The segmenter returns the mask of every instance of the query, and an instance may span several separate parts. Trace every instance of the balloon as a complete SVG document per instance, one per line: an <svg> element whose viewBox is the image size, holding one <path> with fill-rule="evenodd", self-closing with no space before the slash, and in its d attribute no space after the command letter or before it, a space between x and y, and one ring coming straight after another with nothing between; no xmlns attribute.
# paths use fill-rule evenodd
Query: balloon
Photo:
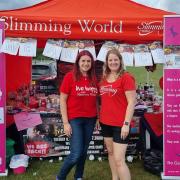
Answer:
<svg viewBox="0 0 180 180"><path fill-rule="evenodd" d="M163 90L163 77L161 77L159 81L159 85L162 90Z"/></svg>

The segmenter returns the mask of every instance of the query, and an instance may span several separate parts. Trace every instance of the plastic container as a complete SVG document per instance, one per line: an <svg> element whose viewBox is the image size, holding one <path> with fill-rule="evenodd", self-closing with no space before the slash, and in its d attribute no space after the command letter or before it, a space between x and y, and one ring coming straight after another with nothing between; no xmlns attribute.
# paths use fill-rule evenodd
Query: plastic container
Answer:
<svg viewBox="0 0 180 180"><path fill-rule="evenodd" d="M159 112L161 107L161 106L157 104L154 104L153 107L154 112Z"/></svg>
<svg viewBox="0 0 180 180"><path fill-rule="evenodd" d="M9 167L12 169L13 169L14 174L21 174L25 172L26 172L26 167L28 167L28 162L29 156L23 154L20 154L12 156Z"/></svg>
<svg viewBox="0 0 180 180"><path fill-rule="evenodd" d="M13 171L14 174L22 174L26 172L26 167L22 166L16 168L14 168Z"/></svg>
<svg viewBox="0 0 180 180"><path fill-rule="evenodd" d="M9 154L14 154L14 146L15 142L11 139L8 138L6 141L6 153Z"/></svg>
<svg viewBox="0 0 180 180"><path fill-rule="evenodd" d="M9 165L11 158L15 153L14 150L14 146L15 142L11 139L9 137L6 141L6 161L7 167Z"/></svg>

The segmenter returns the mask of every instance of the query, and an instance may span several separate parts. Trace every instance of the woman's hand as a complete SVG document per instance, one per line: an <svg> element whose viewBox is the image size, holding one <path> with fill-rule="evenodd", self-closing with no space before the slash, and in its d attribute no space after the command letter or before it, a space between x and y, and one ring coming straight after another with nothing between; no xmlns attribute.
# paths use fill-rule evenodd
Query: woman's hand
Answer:
<svg viewBox="0 0 180 180"><path fill-rule="evenodd" d="M64 133L69 137L70 137L72 133L72 129L69 123L62 124L64 125Z"/></svg>
<svg viewBox="0 0 180 180"><path fill-rule="evenodd" d="M95 130L99 130L100 128L99 118L98 120L97 118L95 126Z"/></svg>
<svg viewBox="0 0 180 180"><path fill-rule="evenodd" d="M121 139L124 139L122 140L126 139L126 138L129 134L129 129L130 131L129 127L130 129L129 125L123 125L121 129Z"/></svg>

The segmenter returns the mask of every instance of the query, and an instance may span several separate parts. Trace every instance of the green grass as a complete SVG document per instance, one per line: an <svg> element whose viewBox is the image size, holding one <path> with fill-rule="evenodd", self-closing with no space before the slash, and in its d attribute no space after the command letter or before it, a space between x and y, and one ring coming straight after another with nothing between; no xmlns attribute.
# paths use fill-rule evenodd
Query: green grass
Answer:
<svg viewBox="0 0 180 180"><path fill-rule="evenodd" d="M163 75L163 66L161 65L157 65L156 70L153 72L146 72L148 71L144 68L146 67L127 67L127 71L128 71L134 75L138 86L139 83L145 84L147 82L148 76L149 78L149 82L154 84L155 86L155 91L162 95L162 91L159 86L159 80Z"/></svg>
<svg viewBox="0 0 180 180"><path fill-rule="evenodd" d="M55 177L58 172L60 167L62 163L57 160L55 160L51 163L47 160L39 161L41 160L35 159L30 161L29 166L27 169L26 173L25 173L21 175L14 175L11 169L9 173L8 177L0 177L0 180L32 180L30 179L37 180L55 180ZM103 160L102 162L96 161L98 160L92 161L87 160L86 163L85 172L84 176L86 180L111 180L111 175L109 167L108 162L107 160ZM142 164L142 161L138 160L134 160L133 163L128 164L129 167L131 172L132 178L132 180L158 180L161 178L157 176L149 173L150 172L145 171ZM72 170L67 179L68 180L73 180L73 171L75 170Z"/></svg>

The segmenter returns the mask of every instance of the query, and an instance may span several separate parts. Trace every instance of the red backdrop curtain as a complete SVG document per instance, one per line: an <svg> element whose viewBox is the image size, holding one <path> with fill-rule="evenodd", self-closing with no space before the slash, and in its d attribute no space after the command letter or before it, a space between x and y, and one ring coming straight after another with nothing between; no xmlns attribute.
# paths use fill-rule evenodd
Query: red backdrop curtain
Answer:
<svg viewBox="0 0 180 180"><path fill-rule="evenodd" d="M29 84L31 81L31 72L32 58L30 57L26 57L10 55L6 54L5 59L6 57L6 88L7 96L9 91L13 91L20 87L24 84Z"/></svg>

